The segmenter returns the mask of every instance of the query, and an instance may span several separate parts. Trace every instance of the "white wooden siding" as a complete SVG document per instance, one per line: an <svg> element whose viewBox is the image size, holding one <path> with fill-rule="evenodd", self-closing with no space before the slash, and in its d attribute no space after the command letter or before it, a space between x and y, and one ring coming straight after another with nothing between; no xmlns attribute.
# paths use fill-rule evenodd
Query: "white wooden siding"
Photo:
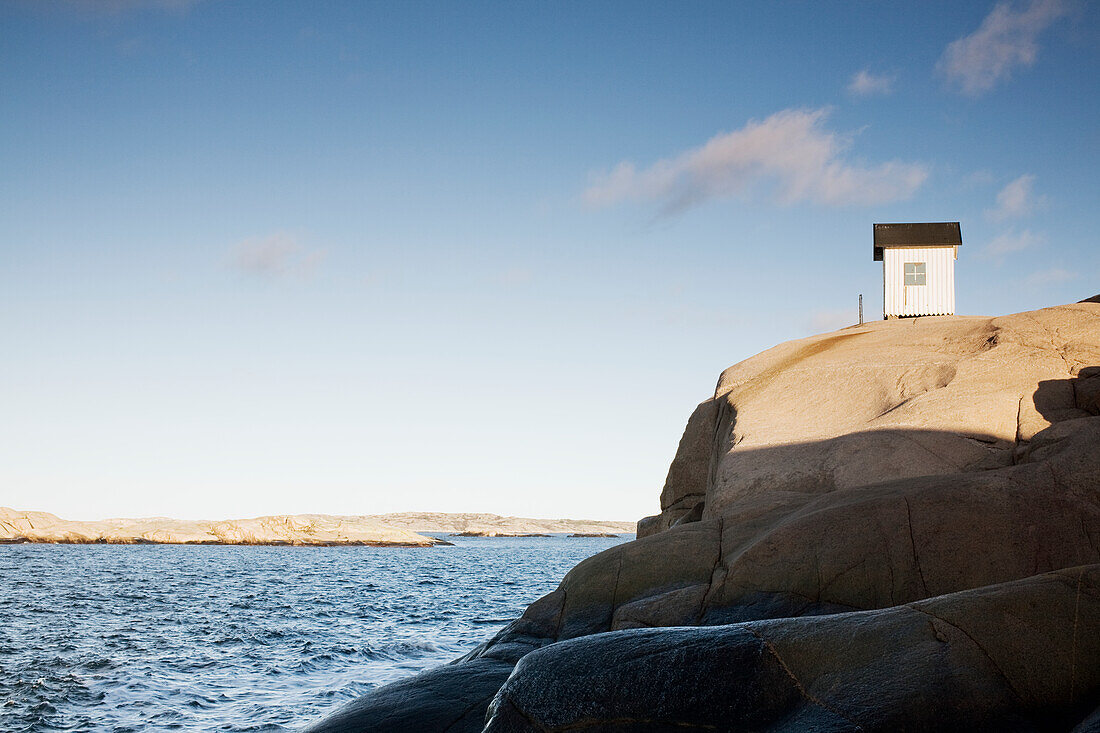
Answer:
<svg viewBox="0 0 1100 733"><path fill-rule="evenodd" d="M884 249L883 266L884 288L884 316L950 315L955 313L954 282L954 264L957 254L956 246L940 246L936 247L888 247ZM926 284L905 286L904 281L904 263L926 263Z"/></svg>

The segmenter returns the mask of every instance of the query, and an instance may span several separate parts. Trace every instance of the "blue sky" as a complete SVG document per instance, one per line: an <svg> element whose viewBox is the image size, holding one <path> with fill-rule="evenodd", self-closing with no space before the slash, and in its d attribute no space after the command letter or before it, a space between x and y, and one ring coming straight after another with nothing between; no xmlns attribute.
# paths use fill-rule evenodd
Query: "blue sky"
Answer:
<svg viewBox="0 0 1100 733"><path fill-rule="evenodd" d="M1100 251L1095 224L1100 164L1100 8L1083 2L947 3L308 3L163 0L0 2L0 403L0 504L82 518L143 514L211 518L287 512L365 513L422 510L633 519L652 512L684 422L723 368L781 341L852 324L859 292L870 317L881 310L881 269L870 257L874 221L961 221L964 241L956 271L959 313L1001 314L1078 300L1100 291Z"/></svg>

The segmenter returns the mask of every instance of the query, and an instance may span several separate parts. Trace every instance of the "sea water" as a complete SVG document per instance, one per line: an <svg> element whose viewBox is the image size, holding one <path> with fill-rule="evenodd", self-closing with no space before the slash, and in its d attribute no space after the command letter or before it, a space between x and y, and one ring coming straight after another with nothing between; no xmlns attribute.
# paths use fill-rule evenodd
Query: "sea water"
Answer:
<svg viewBox="0 0 1100 733"><path fill-rule="evenodd" d="M449 538L455 546L430 548L186 546L122 546L0 545L0 731L296 731L374 687L451 660L484 641L536 599L554 589L566 572L582 559L631 538Z"/></svg>

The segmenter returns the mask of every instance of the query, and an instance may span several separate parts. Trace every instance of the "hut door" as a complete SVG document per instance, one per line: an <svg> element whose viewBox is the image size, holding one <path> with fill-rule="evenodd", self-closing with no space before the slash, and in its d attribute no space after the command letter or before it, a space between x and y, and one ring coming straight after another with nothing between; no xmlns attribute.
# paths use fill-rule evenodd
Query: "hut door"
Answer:
<svg viewBox="0 0 1100 733"><path fill-rule="evenodd" d="M904 309L908 314L910 307L910 300L912 300L914 308L919 307L920 298L918 297L921 291L917 289L926 285L926 262L905 262L903 268L904 273L903 294L903 303ZM910 294L910 288L914 288L912 294Z"/></svg>

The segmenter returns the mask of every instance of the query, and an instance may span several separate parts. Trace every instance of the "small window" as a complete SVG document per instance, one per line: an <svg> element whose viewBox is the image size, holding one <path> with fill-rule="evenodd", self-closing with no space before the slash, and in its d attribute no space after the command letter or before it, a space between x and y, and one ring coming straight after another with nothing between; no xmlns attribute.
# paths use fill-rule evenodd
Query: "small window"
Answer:
<svg viewBox="0 0 1100 733"><path fill-rule="evenodd" d="M904 263L904 284L908 286L911 285L926 285L926 263L920 262L918 263Z"/></svg>

